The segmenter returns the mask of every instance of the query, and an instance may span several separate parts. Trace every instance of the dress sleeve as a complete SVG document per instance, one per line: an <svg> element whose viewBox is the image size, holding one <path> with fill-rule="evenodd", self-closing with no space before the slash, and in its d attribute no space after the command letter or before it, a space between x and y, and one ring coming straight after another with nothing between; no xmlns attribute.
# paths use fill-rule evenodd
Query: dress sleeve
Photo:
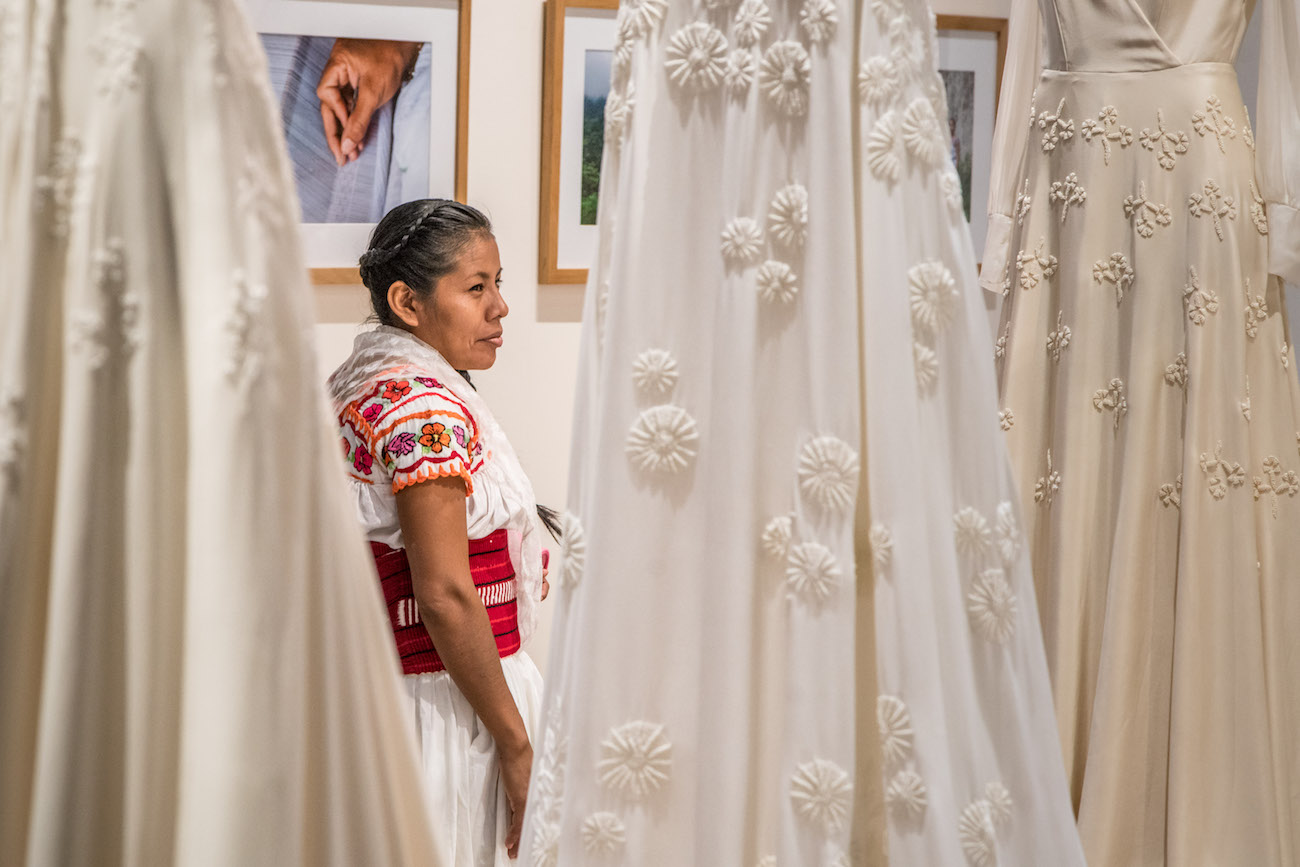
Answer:
<svg viewBox="0 0 1300 867"><path fill-rule="evenodd" d="M1004 68L993 147L993 161L988 208L988 229L981 270L981 286L1000 295L1006 275L1015 203L1022 179L1029 136L1029 118L1035 89L1041 68L1041 26L1038 0L1013 0L1009 28L1007 57Z"/></svg>
<svg viewBox="0 0 1300 867"><path fill-rule="evenodd" d="M349 472L360 482L375 483L375 463L380 464L395 493L413 484L440 477L457 476L465 481L467 498L473 491L473 475L482 464L482 449L478 425L465 405L434 379L420 377L384 381L345 410L343 422L345 457L351 447Z"/></svg>
<svg viewBox="0 0 1300 867"><path fill-rule="evenodd" d="M1300 283L1300 8L1294 0L1262 0L1262 34L1257 112L1258 125L1256 158L1260 192L1266 203L1269 235L1269 271L1292 283Z"/></svg>

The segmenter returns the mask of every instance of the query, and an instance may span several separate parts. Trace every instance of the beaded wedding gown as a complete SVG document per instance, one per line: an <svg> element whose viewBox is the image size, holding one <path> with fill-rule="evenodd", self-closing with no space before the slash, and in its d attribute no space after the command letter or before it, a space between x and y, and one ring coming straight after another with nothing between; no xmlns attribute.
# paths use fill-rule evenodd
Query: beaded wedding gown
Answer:
<svg viewBox="0 0 1300 867"><path fill-rule="evenodd" d="M1300 864L1300 486L1300 393L1280 278L1300 280L1300 11L1293 0L1261 0L1263 35L1257 132L1252 130L1232 65L1255 3L1241 0L1116 0L1024 0L1016 5L995 150L990 245L984 260L985 284L1006 295L996 354L1001 378L1001 409L1020 489L1064 751L1086 853L1092 865Z"/></svg>
<svg viewBox="0 0 1300 867"><path fill-rule="evenodd" d="M258 44L231 0L8 0L0 6L0 104L8 121L0 132L0 259L0 795L0 863L97 867L117 865L428 865L432 849L427 810L382 599L346 494L312 349L311 300L296 239L297 206Z"/></svg>
<svg viewBox="0 0 1300 867"><path fill-rule="evenodd" d="M545 707L521 860L532 865L706 865L1082 865L1070 811L1018 505L997 423L991 347L955 173L948 163L944 97L934 64L933 19L922 2L709 2L624 0L606 114L598 257L588 286L570 489Z"/></svg>

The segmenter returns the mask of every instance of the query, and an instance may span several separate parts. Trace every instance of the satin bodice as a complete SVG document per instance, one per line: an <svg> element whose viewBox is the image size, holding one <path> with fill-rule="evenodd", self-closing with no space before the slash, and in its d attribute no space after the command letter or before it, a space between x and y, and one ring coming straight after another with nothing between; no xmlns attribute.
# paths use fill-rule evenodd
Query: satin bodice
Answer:
<svg viewBox="0 0 1300 867"><path fill-rule="evenodd" d="M1234 63L1256 0L1039 0L1044 31L1044 68L1067 71L1100 72L1151 71L1195 63Z"/></svg>

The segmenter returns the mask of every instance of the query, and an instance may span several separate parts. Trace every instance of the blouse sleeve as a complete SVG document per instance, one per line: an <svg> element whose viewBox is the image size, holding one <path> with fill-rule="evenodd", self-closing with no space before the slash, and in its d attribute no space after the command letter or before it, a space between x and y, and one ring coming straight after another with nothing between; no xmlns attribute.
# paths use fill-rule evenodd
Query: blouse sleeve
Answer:
<svg viewBox="0 0 1300 867"><path fill-rule="evenodd" d="M1256 148L1257 172L1268 218L1270 272L1291 283L1300 283L1300 6L1293 0L1262 0L1262 34L1257 112L1258 125Z"/></svg>
<svg viewBox="0 0 1300 867"><path fill-rule="evenodd" d="M465 481L467 498L473 491L473 475L482 464L482 448L477 424L465 405L434 379L420 378L385 380L345 410L343 424L345 457L350 452L349 469L353 478L364 483L375 483L375 463L380 464L395 493L411 485L436 478L458 476Z"/></svg>
<svg viewBox="0 0 1300 867"><path fill-rule="evenodd" d="M1004 68L993 146L993 167L990 186L988 229L981 269L981 285L988 290L1001 293L1006 274L1015 202L1022 178L1029 137L1029 116L1041 66L1041 26L1038 0L1013 0L1009 28L1007 57Z"/></svg>

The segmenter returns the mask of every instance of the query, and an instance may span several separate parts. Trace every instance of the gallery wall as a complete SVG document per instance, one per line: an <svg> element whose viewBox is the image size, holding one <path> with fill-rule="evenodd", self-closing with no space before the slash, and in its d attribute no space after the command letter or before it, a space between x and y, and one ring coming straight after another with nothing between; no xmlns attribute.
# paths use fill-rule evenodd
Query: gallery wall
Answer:
<svg viewBox="0 0 1300 867"><path fill-rule="evenodd" d="M542 0L473 0L469 97L468 199L492 217L501 250L509 315L505 323L505 343L495 368L476 377L476 382L506 430L534 484L539 501L562 508L565 501L583 286L539 286L536 280L537 260L542 42ZM358 323L370 312L364 288L352 286L317 287L317 340L323 370L327 372L346 357ZM935 13L1007 17L1011 0L940 0L933 4ZM543 623L530 651L543 668L549 637L549 606L543 606Z"/></svg>

